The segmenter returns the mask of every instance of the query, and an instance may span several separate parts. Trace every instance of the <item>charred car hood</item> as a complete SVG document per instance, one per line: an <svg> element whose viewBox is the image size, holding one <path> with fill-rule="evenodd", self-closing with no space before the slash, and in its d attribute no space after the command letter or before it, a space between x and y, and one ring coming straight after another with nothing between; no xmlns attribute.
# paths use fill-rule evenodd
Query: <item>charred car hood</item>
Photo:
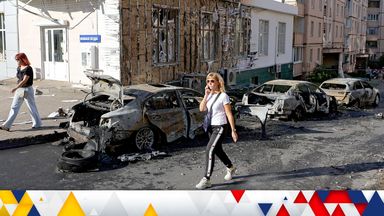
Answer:
<svg viewBox="0 0 384 216"><path fill-rule="evenodd" d="M86 75L92 82L92 94L95 95L108 95L117 99L123 102L122 95L123 97L123 87L120 81L108 75L100 75L87 72L86 71Z"/></svg>

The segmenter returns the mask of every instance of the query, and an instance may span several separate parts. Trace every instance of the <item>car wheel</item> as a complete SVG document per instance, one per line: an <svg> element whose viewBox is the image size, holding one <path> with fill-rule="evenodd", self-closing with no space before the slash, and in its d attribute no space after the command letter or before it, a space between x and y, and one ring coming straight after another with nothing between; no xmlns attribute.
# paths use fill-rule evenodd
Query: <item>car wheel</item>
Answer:
<svg viewBox="0 0 384 216"><path fill-rule="evenodd" d="M300 106L299 106L293 111L292 115L292 119L295 121L300 121L304 119L304 115L305 113L304 109Z"/></svg>
<svg viewBox="0 0 384 216"><path fill-rule="evenodd" d="M90 150L72 149L63 153L57 165L58 168L63 171L78 172L83 172L92 169L96 168L98 163L98 155L96 151Z"/></svg>
<svg viewBox="0 0 384 216"><path fill-rule="evenodd" d="M378 94L376 94L374 101L372 105L375 107L379 105L380 101L380 95Z"/></svg>
<svg viewBox="0 0 384 216"><path fill-rule="evenodd" d="M135 144L139 151L140 150L153 150L154 147L157 139L157 136L156 131L153 127L147 126L138 130L135 135L134 140Z"/></svg>

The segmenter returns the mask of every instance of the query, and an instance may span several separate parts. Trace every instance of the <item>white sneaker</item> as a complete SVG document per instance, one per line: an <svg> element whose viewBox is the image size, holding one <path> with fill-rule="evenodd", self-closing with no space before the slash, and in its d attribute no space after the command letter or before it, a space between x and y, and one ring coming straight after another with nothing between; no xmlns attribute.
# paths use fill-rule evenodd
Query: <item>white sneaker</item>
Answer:
<svg viewBox="0 0 384 216"><path fill-rule="evenodd" d="M201 180L196 186L197 189L203 189L211 187L211 183L210 180L209 180L205 177L204 176Z"/></svg>
<svg viewBox="0 0 384 216"><path fill-rule="evenodd" d="M232 166L232 168L225 168L227 169L227 173L224 178L224 179L228 181L232 179L232 177L235 173L237 169L236 168L235 166Z"/></svg>

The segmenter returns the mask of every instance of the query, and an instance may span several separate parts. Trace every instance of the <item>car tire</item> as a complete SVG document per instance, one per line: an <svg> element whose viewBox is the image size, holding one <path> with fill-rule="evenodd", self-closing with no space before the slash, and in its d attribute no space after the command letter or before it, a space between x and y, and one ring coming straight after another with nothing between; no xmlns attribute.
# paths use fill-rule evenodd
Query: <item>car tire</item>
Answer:
<svg viewBox="0 0 384 216"><path fill-rule="evenodd" d="M299 106L293 111L292 116L292 120L296 122L297 121L299 121L304 120L305 110L304 111L303 107Z"/></svg>
<svg viewBox="0 0 384 216"><path fill-rule="evenodd" d="M377 93L373 102L372 106L377 107L379 105L380 101L380 95L378 94Z"/></svg>
<svg viewBox="0 0 384 216"><path fill-rule="evenodd" d="M96 151L88 150L72 149L63 153L57 165L58 169L63 171L78 172L84 172L97 167L98 161L98 155Z"/></svg>
<svg viewBox="0 0 384 216"><path fill-rule="evenodd" d="M154 148L158 138L158 134L155 128L151 126L147 126L142 128L141 128L135 133L134 140L135 145L138 150L142 151L144 150L148 151L152 151Z"/></svg>

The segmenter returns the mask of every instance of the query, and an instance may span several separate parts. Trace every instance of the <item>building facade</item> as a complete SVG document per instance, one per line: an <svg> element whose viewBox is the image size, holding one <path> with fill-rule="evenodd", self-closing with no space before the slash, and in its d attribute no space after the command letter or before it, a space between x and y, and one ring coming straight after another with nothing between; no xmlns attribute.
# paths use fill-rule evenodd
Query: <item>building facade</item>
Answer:
<svg viewBox="0 0 384 216"><path fill-rule="evenodd" d="M354 72L357 61L366 61L367 56L365 47L366 35L366 20L368 0L310 0L306 1L302 0L286 0L285 3L297 5L299 9L299 16L295 18L294 58L296 62L301 59L301 41L302 41L302 50L303 55L302 60L302 73L294 73L295 77L304 79L309 76L318 65L323 65L329 69L338 72L339 76L343 76L343 72ZM300 60L294 70L299 71L296 67L300 67ZM304 30L303 39L301 40L301 32Z"/></svg>
<svg viewBox="0 0 384 216"><path fill-rule="evenodd" d="M376 0L368 0L367 29L367 43L366 41L367 52L370 60L376 60L384 54L384 15L383 17L384 11L384 1Z"/></svg>
<svg viewBox="0 0 384 216"><path fill-rule="evenodd" d="M265 0L255 1L216 0L208 1L159 1L122 1L122 70L121 74L123 83L127 84L144 83L160 83L179 79L182 74L205 74L209 71L221 72L229 85L248 84L252 83L257 84L281 76L287 78L292 78L292 35L293 17L297 12L297 8L277 2Z"/></svg>
<svg viewBox="0 0 384 216"><path fill-rule="evenodd" d="M15 77L17 64L14 58L15 55L18 51L19 42L18 39L18 23L17 18L18 20L17 11L15 5L17 5L17 0L11 0L9 1L0 1L0 80L9 78L11 77Z"/></svg>
<svg viewBox="0 0 384 216"><path fill-rule="evenodd" d="M36 0L32 1L24 0L18 0L19 4L17 8L19 12L20 51L24 52L29 56L37 78L66 81L74 83L84 83L89 84L90 80L86 77L84 71L96 72L113 76L114 77L120 79L120 40L119 29L120 21L118 0L108 0L108 3L96 0L84 0L74 1L58 0L50 1Z"/></svg>

